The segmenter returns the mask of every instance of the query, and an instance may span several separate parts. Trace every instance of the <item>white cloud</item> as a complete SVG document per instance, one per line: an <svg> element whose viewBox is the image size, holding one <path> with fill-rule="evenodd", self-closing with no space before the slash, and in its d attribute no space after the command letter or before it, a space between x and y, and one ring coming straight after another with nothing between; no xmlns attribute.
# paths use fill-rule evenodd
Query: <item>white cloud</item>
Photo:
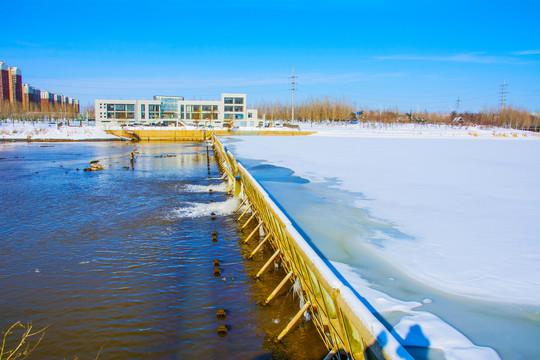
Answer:
<svg viewBox="0 0 540 360"><path fill-rule="evenodd" d="M540 54L540 49L535 49L537 50L528 50L512 52L512 54L517 55L531 55Z"/></svg>
<svg viewBox="0 0 540 360"><path fill-rule="evenodd" d="M376 56L375 58L379 60L394 60L417 61L440 61L451 62L474 63L488 64L489 63L507 63L511 62L514 63L519 61L518 59L506 57L502 57L486 55L482 52L471 53L448 55L429 55L425 56L419 55L408 55L404 54L384 56Z"/></svg>

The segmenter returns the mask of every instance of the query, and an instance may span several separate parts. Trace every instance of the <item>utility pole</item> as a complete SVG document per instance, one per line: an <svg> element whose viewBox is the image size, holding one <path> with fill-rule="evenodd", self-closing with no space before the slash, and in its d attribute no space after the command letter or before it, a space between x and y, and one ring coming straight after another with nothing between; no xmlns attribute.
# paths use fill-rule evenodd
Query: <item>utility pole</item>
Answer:
<svg viewBox="0 0 540 360"><path fill-rule="evenodd" d="M294 93L296 89L295 86L296 85L294 73L294 66L292 69L291 83L292 97L292 109L291 122L294 122Z"/></svg>
<svg viewBox="0 0 540 360"><path fill-rule="evenodd" d="M505 103L506 87L507 85L504 78L503 80L503 84L499 87L501 87L501 114L505 108Z"/></svg>
<svg viewBox="0 0 540 360"><path fill-rule="evenodd" d="M460 106L461 102L460 97L458 97L456 105L456 113L459 113L460 109Z"/></svg>

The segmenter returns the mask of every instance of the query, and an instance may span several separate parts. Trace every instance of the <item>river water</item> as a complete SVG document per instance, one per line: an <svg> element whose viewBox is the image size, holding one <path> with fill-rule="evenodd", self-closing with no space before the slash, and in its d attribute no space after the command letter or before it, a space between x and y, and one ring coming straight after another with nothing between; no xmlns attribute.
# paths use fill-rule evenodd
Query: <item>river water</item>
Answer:
<svg viewBox="0 0 540 360"><path fill-rule="evenodd" d="M0 184L2 193L0 211L0 331L4 331L17 321L31 322L36 330L46 327L44 338L31 356L42 359L96 359L267 359L275 350L268 346L268 335L260 324L269 323L279 331L292 315L283 313L283 300L294 305L294 299L286 294L279 299L275 310L269 307L259 312L256 302L269 291L265 289L259 296L253 295L255 286L250 274L257 269L255 264L245 265L243 250L237 246L241 233L233 211L239 203L227 195L211 150L206 143L174 143L134 144L119 142L98 142L94 143L0 143ZM106 169L94 172L83 171L91 160L98 160ZM313 338L314 330L304 326L298 333L301 338ZM221 276L214 276L212 262L220 259ZM227 320L217 319L216 312L220 307L227 311ZM217 336L218 325L226 325L228 332L224 337ZM267 276L278 282L281 275L277 269ZM136 154L133 169L129 161L132 151ZM217 231L218 241L212 242L212 231ZM318 353L325 349L315 341ZM307 358L314 356L310 351L303 351ZM216 220L211 220L211 212L216 213Z"/></svg>

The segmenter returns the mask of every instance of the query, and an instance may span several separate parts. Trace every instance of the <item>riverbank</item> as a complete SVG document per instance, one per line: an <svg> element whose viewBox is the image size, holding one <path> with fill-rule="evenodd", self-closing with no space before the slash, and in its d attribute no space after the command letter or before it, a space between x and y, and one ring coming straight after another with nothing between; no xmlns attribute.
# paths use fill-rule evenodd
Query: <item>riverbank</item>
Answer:
<svg viewBox="0 0 540 360"><path fill-rule="evenodd" d="M10 122L4 122L0 124L0 140L27 141L97 141L112 141L120 139L116 136L106 133L104 129L99 127L85 125L79 126L69 126L58 123Z"/></svg>
<svg viewBox="0 0 540 360"><path fill-rule="evenodd" d="M180 131L193 131L199 133L213 131L219 136L237 135L264 136L278 135L282 136L305 135L351 137L390 137L401 138L406 137L439 138L449 137L454 138L485 138L540 139L540 134L521 130L475 126L455 126L428 124L386 124L370 122L355 124L326 123L318 124L301 123L298 129L276 127L272 128L244 128L231 130L222 128L172 127L149 127L145 126L127 127L105 127L83 124L76 122L72 125L23 121L0 122L0 141L113 141L124 139L112 133L126 130L140 134L141 140L151 140L155 138L159 140L177 140L178 136L159 136L160 133L176 133Z"/></svg>

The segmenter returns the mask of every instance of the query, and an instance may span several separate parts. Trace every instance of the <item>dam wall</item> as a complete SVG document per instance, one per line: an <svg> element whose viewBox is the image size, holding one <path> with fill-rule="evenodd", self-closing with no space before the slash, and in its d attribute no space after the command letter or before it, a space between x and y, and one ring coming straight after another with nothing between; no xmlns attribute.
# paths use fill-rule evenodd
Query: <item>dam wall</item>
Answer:
<svg viewBox="0 0 540 360"><path fill-rule="evenodd" d="M108 133L123 138L138 141L201 141L210 139L212 134L219 136L246 136L250 135L257 136L302 136L314 134L314 131L293 131L288 129L280 130L250 130L226 129L222 130L196 129L179 129L153 128L123 127L125 128L113 128L105 130Z"/></svg>

